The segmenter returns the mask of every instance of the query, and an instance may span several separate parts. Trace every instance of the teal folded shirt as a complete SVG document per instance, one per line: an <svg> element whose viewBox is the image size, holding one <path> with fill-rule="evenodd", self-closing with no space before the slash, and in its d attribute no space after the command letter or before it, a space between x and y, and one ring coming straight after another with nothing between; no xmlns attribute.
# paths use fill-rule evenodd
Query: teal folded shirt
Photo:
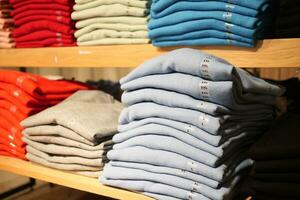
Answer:
<svg viewBox="0 0 300 200"><path fill-rule="evenodd" d="M264 11L268 8L270 0L218 0L218 2L223 2L229 4L237 5L257 10ZM176 2L182 1L180 0L153 0L153 3L151 9L156 12L160 12L170 6ZM209 0L187 0L185 1L192 2L198 2L196 3L203 2L208 2L210 1L215 2L217 1Z"/></svg>

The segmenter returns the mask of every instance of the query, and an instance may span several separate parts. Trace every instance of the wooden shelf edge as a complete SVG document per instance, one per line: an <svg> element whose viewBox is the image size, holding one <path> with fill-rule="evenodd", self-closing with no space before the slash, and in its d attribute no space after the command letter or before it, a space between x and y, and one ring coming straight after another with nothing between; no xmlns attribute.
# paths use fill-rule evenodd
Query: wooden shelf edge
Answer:
<svg viewBox="0 0 300 200"><path fill-rule="evenodd" d="M91 178L67 172L49 168L33 163L10 157L0 156L0 170L6 171L20 175L34 178L40 180L64 186L76 189L109 197L117 199L128 200L152 200L152 198L147 197L141 194L111 187L102 185L96 178Z"/></svg>
<svg viewBox="0 0 300 200"><path fill-rule="evenodd" d="M119 45L101 46L79 47L40 48L24 49L0 49L0 67L117 67L130 67L128 68L136 67L146 60L162 54L169 51L180 47L157 48L148 43L144 45ZM201 47L189 47L201 50L222 58L228 61L238 67L252 68L271 67L300 67L300 38L293 39L272 39L260 41L256 48L224 47L205 46Z"/></svg>

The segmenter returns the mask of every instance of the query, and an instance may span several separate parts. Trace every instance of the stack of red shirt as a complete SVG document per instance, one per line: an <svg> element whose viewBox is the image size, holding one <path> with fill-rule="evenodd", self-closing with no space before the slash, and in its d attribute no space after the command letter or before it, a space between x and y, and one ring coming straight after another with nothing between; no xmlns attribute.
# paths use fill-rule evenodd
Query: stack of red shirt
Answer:
<svg viewBox="0 0 300 200"><path fill-rule="evenodd" d="M14 26L13 20L10 14L11 14L12 8L8 0L0 0L0 48L11 48L15 46L15 43L13 38L12 37L12 30Z"/></svg>
<svg viewBox="0 0 300 200"><path fill-rule="evenodd" d="M22 132L23 128L20 126L20 122L27 117L51 106L55 105L79 90L89 89L89 87L84 84L78 82L61 80L57 81L47 79L36 75L14 71L0 71L0 155L7 155L22 158L20 159L25 159L25 145L21 138L22 138Z"/></svg>
<svg viewBox="0 0 300 200"><path fill-rule="evenodd" d="M61 46L72 46L76 45L74 37L75 28L74 23L71 19L71 15L73 7L73 2L69 0L9 0L13 7L12 15L15 23L15 28L13 32L13 36L16 42L16 47L24 48L28 47L38 47Z"/></svg>

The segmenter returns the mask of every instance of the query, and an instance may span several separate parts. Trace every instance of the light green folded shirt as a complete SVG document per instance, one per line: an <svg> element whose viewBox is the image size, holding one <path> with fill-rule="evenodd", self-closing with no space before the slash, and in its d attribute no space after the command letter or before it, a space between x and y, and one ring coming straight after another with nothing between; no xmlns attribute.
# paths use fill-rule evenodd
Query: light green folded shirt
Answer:
<svg viewBox="0 0 300 200"><path fill-rule="evenodd" d="M123 1L125 0L96 0L94 1L89 2L82 4L75 4L74 7L73 7L75 11L80 11L92 8L99 6L106 5L116 4L120 4L122 5L134 7L146 9L149 6L148 1L129 0Z"/></svg>
<svg viewBox="0 0 300 200"><path fill-rule="evenodd" d="M113 30L118 31L147 31L147 25L130 25L118 23L111 24L107 23L99 23L95 24L92 24L76 31L74 35L77 39L78 38L83 35L99 29Z"/></svg>
<svg viewBox="0 0 300 200"><path fill-rule="evenodd" d="M92 24L101 23L113 23L111 24L118 23L132 25L142 25L146 26L149 18L147 17L141 17L123 16L121 17L97 17L84 20L77 21L76 24L76 28L79 29L87 26Z"/></svg>
<svg viewBox="0 0 300 200"><path fill-rule="evenodd" d="M104 39L94 40L83 42L77 42L78 46L86 46L103 45L114 45L131 44L145 44L150 42L150 40L148 39L141 39L123 38L106 38Z"/></svg>
<svg viewBox="0 0 300 200"><path fill-rule="evenodd" d="M77 11L73 12L71 16L73 20L78 20L91 18L96 17L103 17L122 16L130 16L143 17L147 15L149 11L146 9L139 8L127 6L120 4L112 4L110 5L104 5L84 10L80 11Z"/></svg>
<svg viewBox="0 0 300 200"><path fill-rule="evenodd" d="M134 32L124 31L106 30L102 30L102 29L100 30L96 30L89 33L83 35L78 38L77 37L77 42L83 42L93 40L97 40L107 38L135 38L144 39L148 39L148 32L146 31L132 31Z"/></svg>

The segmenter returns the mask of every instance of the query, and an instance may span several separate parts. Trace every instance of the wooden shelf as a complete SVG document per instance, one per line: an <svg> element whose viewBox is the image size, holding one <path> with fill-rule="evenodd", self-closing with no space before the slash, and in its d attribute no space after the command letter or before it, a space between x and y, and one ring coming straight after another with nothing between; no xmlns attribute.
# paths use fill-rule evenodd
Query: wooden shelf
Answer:
<svg viewBox="0 0 300 200"><path fill-rule="evenodd" d="M17 174L34 178L40 180L52 183L57 184L76 189L93 193L117 199L128 200L152 200L152 198L147 197L143 195L137 193L115 188L102 185L96 178L91 178L67 172L49 168L39 165L18 159L4 156L0 156L0 170L6 171Z"/></svg>
<svg viewBox="0 0 300 200"><path fill-rule="evenodd" d="M161 54L179 47L157 48L149 44L145 45L123 45L80 47L43 48L23 49L0 49L0 67L136 67L148 59L152 58ZM274 40L268 40L260 41L256 48L222 47L192 47L218 56L230 62L238 67L261 67L300 67L300 39L278 39Z"/></svg>

